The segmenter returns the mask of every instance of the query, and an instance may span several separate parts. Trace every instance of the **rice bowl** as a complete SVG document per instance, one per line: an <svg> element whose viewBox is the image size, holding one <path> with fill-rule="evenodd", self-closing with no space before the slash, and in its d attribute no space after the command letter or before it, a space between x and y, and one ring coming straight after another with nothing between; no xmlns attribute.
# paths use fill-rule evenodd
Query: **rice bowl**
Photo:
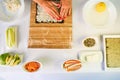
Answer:
<svg viewBox="0 0 120 80"><path fill-rule="evenodd" d="M24 11L24 0L19 0L20 4L19 6L16 6L16 5L10 5L9 2L7 2L7 0L0 0L0 20L4 22L10 22L10 21L13 21L21 17ZM12 8L12 6L15 6ZM14 8L16 6L16 8ZM15 11L15 9L17 10ZM9 11L8 8L9 8ZM11 12L10 9L11 9ZM15 1L15 0L14 0ZM9 7L10 7L10 8ZM13 10L13 11L12 11Z"/></svg>

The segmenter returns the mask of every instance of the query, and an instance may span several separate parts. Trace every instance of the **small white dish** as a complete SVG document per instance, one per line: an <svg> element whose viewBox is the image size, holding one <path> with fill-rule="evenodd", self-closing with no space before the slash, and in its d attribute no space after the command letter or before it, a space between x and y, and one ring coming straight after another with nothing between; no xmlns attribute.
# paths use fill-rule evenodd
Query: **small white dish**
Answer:
<svg viewBox="0 0 120 80"><path fill-rule="evenodd" d="M95 28L103 28L111 25L115 23L117 18L117 12L116 8L113 3L108 0L89 0L85 5L83 8L83 18L86 23L91 26ZM94 8L97 3L99 3L100 2L104 2L106 4L107 8L105 11L106 12L100 13L100 14L96 12Z"/></svg>
<svg viewBox="0 0 120 80"><path fill-rule="evenodd" d="M82 47L86 49L93 49L98 50L99 45L100 43L99 44L100 40L99 42L99 37L94 35L90 36L91 35L86 35L88 36L83 37L81 41ZM87 46L85 46L84 41L89 38L94 39L95 40L95 44L94 45L89 47Z"/></svg>
<svg viewBox="0 0 120 80"><path fill-rule="evenodd" d="M36 60L30 60L32 61L28 61L23 64L23 70L27 72L33 73L34 72L38 72L42 67L42 63ZM39 65L38 69L37 69L33 71L29 71L24 67L29 63L30 63L33 62L40 64Z"/></svg>
<svg viewBox="0 0 120 80"><path fill-rule="evenodd" d="M94 37L88 37L84 38L84 40L82 42L83 46L87 48L90 48L95 47L97 43L97 39ZM89 47L86 43L85 45L85 42L90 43L92 41L88 41L89 39L93 41L93 44L90 45L89 43L90 46Z"/></svg>
<svg viewBox="0 0 120 80"><path fill-rule="evenodd" d="M98 64L102 63L103 59L102 51L81 51L79 54L79 59L80 59L82 63L87 64ZM88 58L90 59L87 59ZM91 59L92 59L92 60L91 61Z"/></svg>
<svg viewBox="0 0 120 80"><path fill-rule="evenodd" d="M81 61L82 65L82 67L80 71L85 72L98 72L103 70L103 64L102 66L103 60L103 56L102 51L96 50L82 50L84 51L79 51L79 52L77 56L80 61ZM95 55L93 54L98 54L99 56L99 60L97 61L92 61L96 59L93 57L94 59L93 60L88 62L87 60L86 62L85 56L91 55Z"/></svg>
<svg viewBox="0 0 120 80"><path fill-rule="evenodd" d="M25 0L20 0L20 5L21 5L19 9L15 12L11 12L7 10L4 2L6 1L4 0L0 0L0 21L6 22L10 22L15 20L21 17L24 11L24 6L25 8L24 1Z"/></svg>

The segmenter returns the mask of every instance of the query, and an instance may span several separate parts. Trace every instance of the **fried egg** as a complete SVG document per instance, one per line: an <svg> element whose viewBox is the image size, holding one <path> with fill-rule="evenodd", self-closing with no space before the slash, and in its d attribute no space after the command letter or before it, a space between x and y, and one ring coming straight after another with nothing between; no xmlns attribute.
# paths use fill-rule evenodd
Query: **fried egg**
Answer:
<svg viewBox="0 0 120 80"><path fill-rule="evenodd" d="M111 15L110 10L110 4L109 6L110 3L106 1L107 2L98 0L96 1L91 0L87 3L86 4L83 9L83 14L85 21L86 22L93 26L103 26L109 23Z"/></svg>

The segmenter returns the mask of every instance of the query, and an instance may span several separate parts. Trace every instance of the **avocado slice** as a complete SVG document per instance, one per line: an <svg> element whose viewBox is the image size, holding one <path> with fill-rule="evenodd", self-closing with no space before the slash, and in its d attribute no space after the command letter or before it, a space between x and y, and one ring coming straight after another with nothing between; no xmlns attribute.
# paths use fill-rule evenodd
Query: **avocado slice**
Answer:
<svg viewBox="0 0 120 80"><path fill-rule="evenodd" d="M16 59L16 55L15 54L9 64L11 66L12 66Z"/></svg>
<svg viewBox="0 0 120 80"><path fill-rule="evenodd" d="M14 65L18 65L21 61L22 57L22 55L18 55L15 62L14 61Z"/></svg>
<svg viewBox="0 0 120 80"><path fill-rule="evenodd" d="M6 64L7 65L9 65L11 61L14 57L15 56L11 55L10 56Z"/></svg>
<svg viewBox="0 0 120 80"><path fill-rule="evenodd" d="M5 62L7 63L10 57L10 56L9 54L6 58Z"/></svg>
<svg viewBox="0 0 120 80"><path fill-rule="evenodd" d="M1 54L0 57L0 63L1 65L5 65L6 63L6 58L11 54L7 53L3 53L5 54Z"/></svg>
<svg viewBox="0 0 120 80"><path fill-rule="evenodd" d="M16 60L13 65L17 65L21 62L20 58L19 60Z"/></svg>
<svg viewBox="0 0 120 80"><path fill-rule="evenodd" d="M21 60L18 54L15 54L13 59L11 61L9 65L12 66L14 66L20 63L21 61Z"/></svg>

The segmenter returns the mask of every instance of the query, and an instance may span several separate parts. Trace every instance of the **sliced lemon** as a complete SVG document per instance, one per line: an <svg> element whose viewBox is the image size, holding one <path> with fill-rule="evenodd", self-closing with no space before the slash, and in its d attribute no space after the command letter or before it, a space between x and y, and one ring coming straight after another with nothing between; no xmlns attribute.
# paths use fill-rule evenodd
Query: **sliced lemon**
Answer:
<svg viewBox="0 0 120 80"><path fill-rule="evenodd" d="M97 2L95 9L96 7L96 11L100 13L105 11L106 9L106 4L103 2L99 2L98 4Z"/></svg>

